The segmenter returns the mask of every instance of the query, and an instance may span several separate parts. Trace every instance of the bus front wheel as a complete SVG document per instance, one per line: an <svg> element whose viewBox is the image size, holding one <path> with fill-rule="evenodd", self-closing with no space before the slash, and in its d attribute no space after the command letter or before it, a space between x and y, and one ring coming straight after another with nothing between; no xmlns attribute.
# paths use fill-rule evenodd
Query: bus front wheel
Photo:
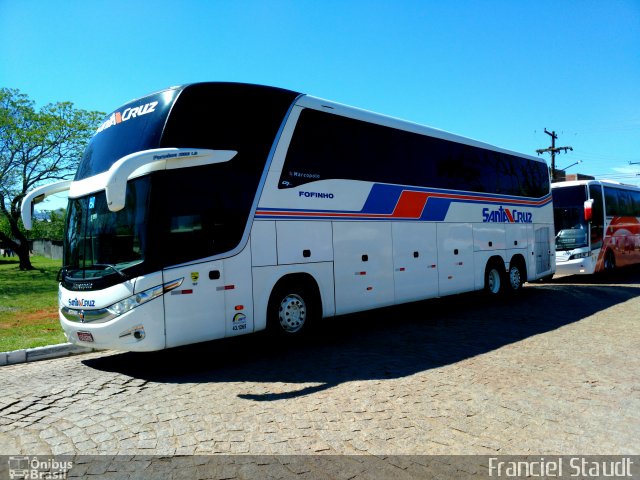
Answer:
<svg viewBox="0 0 640 480"><path fill-rule="evenodd" d="M615 257L613 251L611 250L607 250L604 260L604 271L607 272L612 272L616 267Z"/></svg>
<svg viewBox="0 0 640 480"><path fill-rule="evenodd" d="M316 301L314 296L309 289L302 286L296 286L288 283L277 287L273 291L270 299L268 309L268 328L272 333L283 336L299 336L308 330L316 315Z"/></svg>

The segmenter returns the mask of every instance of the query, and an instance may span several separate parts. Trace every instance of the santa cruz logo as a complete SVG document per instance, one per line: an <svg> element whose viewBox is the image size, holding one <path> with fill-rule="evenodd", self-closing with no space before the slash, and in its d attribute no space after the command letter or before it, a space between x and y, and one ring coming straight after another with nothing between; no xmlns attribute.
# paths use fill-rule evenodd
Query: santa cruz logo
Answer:
<svg viewBox="0 0 640 480"><path fill-rule="evenodd" d="M157 105L158 105L158 100L138 106L126 108L123 112L117 111L110 115L105 122L103 122L97 130L96 134L112 126L119 124L128 120L154 112Z"/></svg>
<svg viewBox="0 0 640 480"><path fill-rule="evenodd" d="M76 307L95 307L95 300L81 299L76 298L74 299L69 298L68 301L68 305L71 307L75 306Z"/></svg>
<svg viewBox="0 0 640 480"><path fill-rule="evenodd" d="M497 209L491 210L488 208L483 208L482 213L483 219L483 223L532 223L532 213L528 212L522 212L514 209L513 211L507 208L501 206Z"/></svg>

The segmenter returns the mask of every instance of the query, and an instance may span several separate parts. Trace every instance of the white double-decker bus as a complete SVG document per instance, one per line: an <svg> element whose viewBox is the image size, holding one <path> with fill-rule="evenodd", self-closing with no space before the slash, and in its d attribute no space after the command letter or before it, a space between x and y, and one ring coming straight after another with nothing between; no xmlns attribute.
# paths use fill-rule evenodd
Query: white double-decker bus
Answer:
<svg viewBox="0 0 640 480"><path fill-rule="evenodd" d="M23 222L29 227L32 201L68 188L69 196L63 266L59 276L60 321L69 340L80 345L136 351L149 351L269 329L287 336L303 333L311 322L336 315L486 288L492 295L521 288L524 282L554 274L553 219L548 169L545 162L444 132L286 90L245 84L203 83L171 88L126 104L107 117L90 141L73 180L38 188L23 201Z"/></svg>
<svg viewBox="0 0 640 480"><path fill-rule="evenodd" d="M552 190L556 236L556 256L557 274L589 274L612 270L616 268L640 263L640 188L609 181L584 180L580 181L561 182L552 184Z"/></svg>

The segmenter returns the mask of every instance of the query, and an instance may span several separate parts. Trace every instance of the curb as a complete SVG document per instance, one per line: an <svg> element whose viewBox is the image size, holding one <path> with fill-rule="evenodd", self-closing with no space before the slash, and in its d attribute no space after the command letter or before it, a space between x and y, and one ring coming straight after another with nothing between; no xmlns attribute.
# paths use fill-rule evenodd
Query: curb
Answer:
<svg viewBox="0 0 640 480"><path fill-rule="evenodd" d="M78 346L71 343L62 344L18 350L7 352L0 352L0 366L13 365L17 364L57 358L74 355L92 352L96 350L91 348Z"/></svg>

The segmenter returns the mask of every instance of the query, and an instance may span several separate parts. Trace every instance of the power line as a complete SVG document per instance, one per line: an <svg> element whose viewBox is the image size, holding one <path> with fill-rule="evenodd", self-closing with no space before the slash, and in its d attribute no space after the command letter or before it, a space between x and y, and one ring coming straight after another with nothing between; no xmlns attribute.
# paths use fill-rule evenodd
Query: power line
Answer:
<svg viewBox="0 0 640 480"><path fill-rule="evenodd" d="M566 129L561 131L560 134L567 135L575 135L599 133L607 133L619 131L635 130L640 128L640 118L633 118L629 119L623 119L611 121L608 123L604 123L600 122L596 123L578 125L571 129Z"/></svg>
<svg viewBox="0 0 640 480"><path fill-rule="evenodd" d="M576 155L582 158L588 158L596 160L606 160L626 162L629 161L629 156L625 156L617 154L605 153L599 153L586 151L582 150L574 149L572 154L568 154L569 156Z"/></svg>

